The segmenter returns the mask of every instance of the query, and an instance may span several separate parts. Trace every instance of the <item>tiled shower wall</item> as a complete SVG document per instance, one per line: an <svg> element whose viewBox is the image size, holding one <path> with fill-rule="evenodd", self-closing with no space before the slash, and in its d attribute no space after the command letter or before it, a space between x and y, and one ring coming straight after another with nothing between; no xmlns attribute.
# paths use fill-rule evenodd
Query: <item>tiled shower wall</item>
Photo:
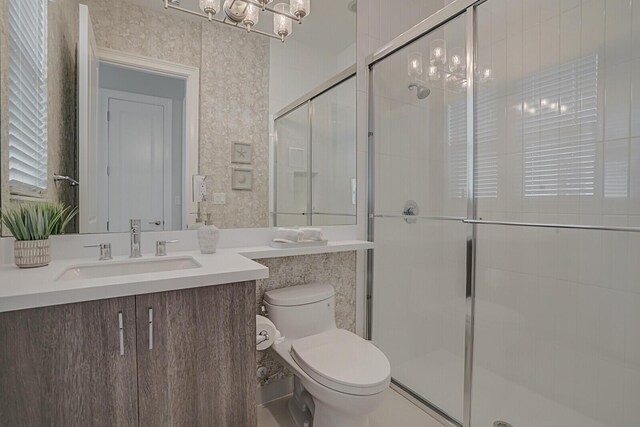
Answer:
<svg viewBox="0 0 640 427"><path fill-rule="evenodd" d="M494 70L494 80L478 87L477 111L486 110L492 119L477 122L494 133L478 142L478 156L493 165L495 196L478 198L478 217L508 221L640 227L640 1L614 0L564 1L490 0L478 8L478 64ZM640 418L640 305L640 233L518 227L478 226L476 332L473 420L481 426L501 418L515 425L637 426ZM480 171L478 177L488 182L489 176Z"/></svg>

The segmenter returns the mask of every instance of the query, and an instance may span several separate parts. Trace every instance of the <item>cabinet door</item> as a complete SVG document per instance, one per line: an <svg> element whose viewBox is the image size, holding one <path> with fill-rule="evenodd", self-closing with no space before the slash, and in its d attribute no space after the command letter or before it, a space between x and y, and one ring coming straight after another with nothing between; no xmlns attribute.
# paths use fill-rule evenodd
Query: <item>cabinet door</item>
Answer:
<svg viewBox="0 0 640 427"><path fill-rule="evenodd" d="M256 425L255 378L255 281L137 296L138 346L138 371L140 426L147 427L178 426L252 427Z"/></svg>
<svg viewBox="0 0 640 427"><path fill-rule="evenodd" d="M137 401L136 365L135 297L128 297L0 313L0 426L58 426L62 427L89 426L136 426L138 421Z"/></svg>

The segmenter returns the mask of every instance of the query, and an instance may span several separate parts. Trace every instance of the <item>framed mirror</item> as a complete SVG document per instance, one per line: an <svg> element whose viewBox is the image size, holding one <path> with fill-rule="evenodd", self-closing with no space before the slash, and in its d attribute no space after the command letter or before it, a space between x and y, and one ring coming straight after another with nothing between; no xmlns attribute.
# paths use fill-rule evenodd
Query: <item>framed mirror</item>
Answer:
<svg viewBox="0 0 640 427"><path fill-rule="evenodd" d="M356 23L355 2L346 0L299 1L275 0L260 8L260 1L227 0L204 2L197 0L0 0L0 199L2 206L23 202L56 201L79 208L79 215L68 231L84 233L126 232L131 218L142 218L144 230L175 230L195 228L208 214L219 228L244 228L289 225L331 225L355 223L356 114L355 55ZM285 117L302 108L307 108L307 128L293 129L304 135L300 141L286 142ZM288 202L305 206L287 216Z"/></svg>

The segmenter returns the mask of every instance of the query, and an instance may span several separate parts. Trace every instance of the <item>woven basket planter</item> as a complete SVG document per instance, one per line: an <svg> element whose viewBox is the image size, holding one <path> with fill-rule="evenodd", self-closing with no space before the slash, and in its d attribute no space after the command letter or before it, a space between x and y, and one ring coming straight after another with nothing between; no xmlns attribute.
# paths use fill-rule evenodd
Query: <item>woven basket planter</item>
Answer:
<svg viewBox="0 0 640 427"><path fill-rule="evenodd" d="M31 268L45 266L51 262L50 249L50 242L47 238L46 240L18 241L14 241L14 250L15 264L20 268Z"/></svg>

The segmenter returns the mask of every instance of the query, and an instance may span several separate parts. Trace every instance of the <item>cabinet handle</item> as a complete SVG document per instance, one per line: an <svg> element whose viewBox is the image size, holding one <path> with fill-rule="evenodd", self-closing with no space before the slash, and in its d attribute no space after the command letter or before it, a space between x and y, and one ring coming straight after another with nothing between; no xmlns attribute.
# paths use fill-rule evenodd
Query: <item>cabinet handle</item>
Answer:
<svg viewBox="0 0 640 427"><path fill-rule="evenodd" d="M124 346L124 327L123 318L123 314L120 310L118 313L119 335L119 344L120 354L122 357L125 353Z"/></svg>
<svg viewBox="0 0 640 427"><path fill-rule="evenodd" d="M149 306L148 313L149 319L148 323L149 335L149 350L153 350L153 308Z"/></svg>

